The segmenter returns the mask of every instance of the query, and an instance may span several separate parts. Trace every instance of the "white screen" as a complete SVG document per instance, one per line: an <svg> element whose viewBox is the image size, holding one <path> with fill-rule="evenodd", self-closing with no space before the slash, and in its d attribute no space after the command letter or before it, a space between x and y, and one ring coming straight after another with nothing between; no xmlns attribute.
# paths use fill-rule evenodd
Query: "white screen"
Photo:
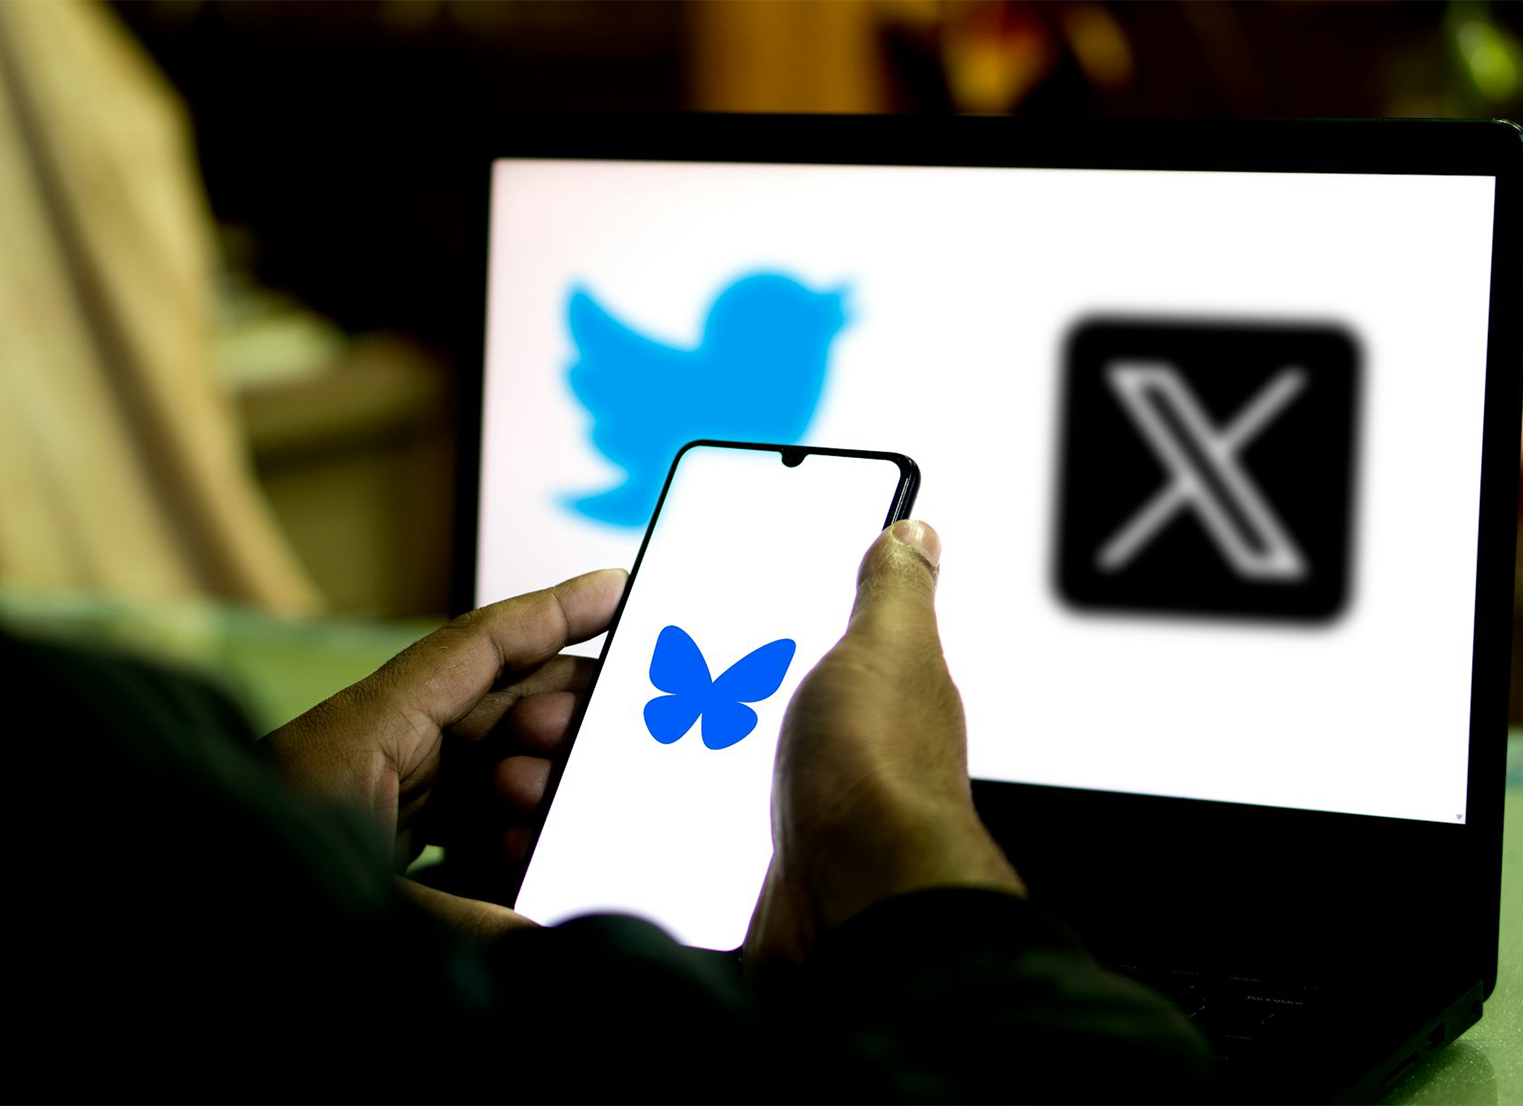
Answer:
<svg viewBox="0 0 1523 1106"><path fill-rule="evenodd" d="M844 632L854 597L856 569L892 505L901 474L893 461L814 455L790 469L777 453L697 447L683 455L640 566L515 904L527 917L548 925L588 912L619 911L654 917L686 944L723 950L740 946L772 853L770 802L773 754L784 709L798 683ZM725 692L727 669L754 651L780 639L792 641L797 651L747 681L757 725L716 730L707 711L691 728L648 726L646 705L671 690L697 704L711 676L715 693ZM664 689L653 684L653 660L666 627L677 626L700 651L707 673L686 668L679 654L666 662L683 680Z"/></svg>
<svg viewBox="0 0 1523 1106"><path fill-rule="evenodd" d="M625 479L606 413L571 387L570 369L588 356L569 314L578 288L643 350L702 351L717 295L754 273L780 273L819 296L844 291L845 320L828 344L825 383L800 438L804 443L907 453L920 464L924 485L916 511L945 541L937 606L948 662L967 706L972 773L999 780L1454 822L1464 820L1478 500L1494 181L1486 177L815 166L502 160L495 165L477 596L486 603L598 566L630 564L642 530L589 517L574 504ZM1095 315L1330 325L1354 337L1360 357L1347 599L1337 617L1319 622L1155 617L1075 610L1052 585L1066 337ZM646 382L643 401L663 402L659 382Z"/></svg>

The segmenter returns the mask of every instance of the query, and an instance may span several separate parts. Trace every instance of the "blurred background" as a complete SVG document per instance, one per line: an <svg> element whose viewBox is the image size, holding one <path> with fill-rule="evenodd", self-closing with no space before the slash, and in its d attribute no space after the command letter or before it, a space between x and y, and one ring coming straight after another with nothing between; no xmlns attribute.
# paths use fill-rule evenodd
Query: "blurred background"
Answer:
<svg viewBox="0 0 1523 1106"><path fill-rule="evenodd" d="M276 725L360 675L448 615L455 513L454 442L480 360L485 181L455 172L450 137L524 109L1000 113L1034 116L1523 116L1523 7L1479 2L1018 2L1014 0L356 0L347 3L63 0L48 4L0 4L0 475L0 612L13 624L151 652L211 674L235 689L262 728Z"/></svg>

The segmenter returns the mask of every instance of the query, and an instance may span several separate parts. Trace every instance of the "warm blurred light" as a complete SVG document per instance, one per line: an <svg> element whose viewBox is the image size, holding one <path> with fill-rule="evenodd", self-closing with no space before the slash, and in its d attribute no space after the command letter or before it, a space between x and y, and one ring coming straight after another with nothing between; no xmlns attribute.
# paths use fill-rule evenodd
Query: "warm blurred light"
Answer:
<svg viewBox="0 0 1523 1106"><path fill-rule="evenodd" d="M1519 68L1516 44L1495 25L1481 19L1470 19L1460 25L1456 34L1456 40L1462 57L1479 92L1489 100L1501 102L1509 100L1519 92Z"/></svg>
<svg viewBox="0 0 1523 1106"><path fill-rule="evenodd" d="M958 110L973 112L1001 112L1010 110L1051 71L1056 60L1055 47L1042 25L1029 12L994 1L955 7L943 39L943 52L950 91Z"/></svg>
<svg viewBox="0 0 1523 1106"><path fill-rule="evenodd" d="M883 76L876 35L875 11L868 0L699 0L686 8L689 26L691 105L709 111L812 112L869 112L883 110Z"/></svg>
<svg viewBox="0 0 1523 1106"><path fill-rule="evenodd" d="M524 13L522 5L509 2L493 2L489 0L450 0L445 6L448 17L468 32L497 33L514 26ZM586 9L568 9L561 13L565 21L575 26L587 20L588 13ZM552 12L556 10L554 5L546 5L546 12Z"/></svg>
<svg viewBox="0 0 1523 1106"><path fill-rule="evenodd" d="M941 0L877 0L876 8L885 21L926 29L934 29L941 24L943 16Z"/></svg>
<svg viewBox="0 0 1523 1106"><path fill-rule="evenodd" d="M382 24L396 31L405 32L420 31L432 25L443 16L445 8L443 0L381 0L379 19Z"/></svg>
<svg viewBox="0 0 1523 1106"><path fill-rule="evenodd" d="M1125 86L1131 81L1134 70L1132 51L1121 28L1113 16L1100 3L1083 3L1065 7L1062 11L1062 26L1075 56L1086 77L1095 85L1111 88Z"/></svg>

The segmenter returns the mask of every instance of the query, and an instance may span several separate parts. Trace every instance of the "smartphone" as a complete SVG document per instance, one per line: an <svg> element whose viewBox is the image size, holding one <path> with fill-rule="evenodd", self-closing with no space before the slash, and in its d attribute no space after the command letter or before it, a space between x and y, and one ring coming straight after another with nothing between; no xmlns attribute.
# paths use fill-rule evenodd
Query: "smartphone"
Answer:
<svg viewBox="0 0 1523 1106"><path fill-rule="evenodd" d="M910 514L919 484L918 468L907 456L891 453L698 440L678 451L609 631L571 748L548 786L545 813L530 846L514 909L541 924L554 924L585 913L620 912L646 916L692 947L731 951L742 944L772 853L770 798L775 747L785 707L800 681L843 634L852 607L859 561L881 529Z"/></svg>

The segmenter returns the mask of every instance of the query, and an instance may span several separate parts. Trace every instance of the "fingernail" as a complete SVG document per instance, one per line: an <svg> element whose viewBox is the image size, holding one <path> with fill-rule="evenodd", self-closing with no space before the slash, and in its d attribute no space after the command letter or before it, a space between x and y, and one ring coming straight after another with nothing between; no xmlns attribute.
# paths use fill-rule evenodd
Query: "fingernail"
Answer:
<svg viewBox="0 0 1523 1106"><path fill-rule="evenodd" d="M926 524L917 520L904 520L895 524L892 530L893 538L917 550L928 562L932 567L938 567L941 548L939 536L933 528Z"/></svg>

